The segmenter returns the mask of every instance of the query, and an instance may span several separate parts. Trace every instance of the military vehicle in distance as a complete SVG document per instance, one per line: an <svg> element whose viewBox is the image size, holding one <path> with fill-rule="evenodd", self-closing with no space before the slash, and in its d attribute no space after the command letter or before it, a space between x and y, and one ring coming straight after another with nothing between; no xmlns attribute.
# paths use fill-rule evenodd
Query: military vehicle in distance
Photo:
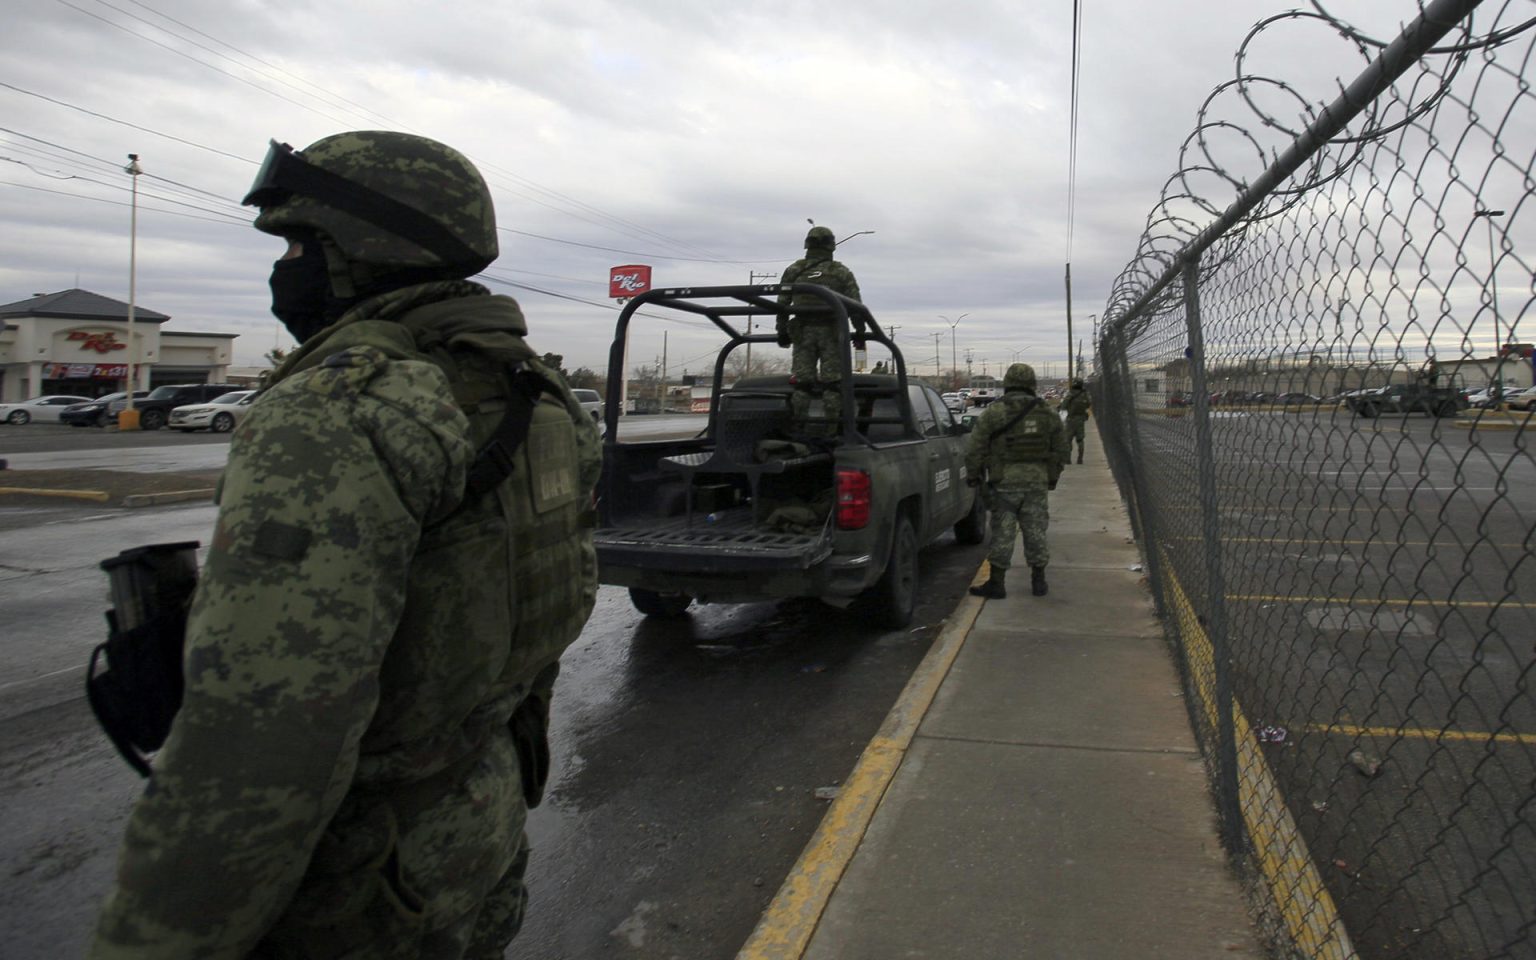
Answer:
<svg viewBox="0 0 1536 960"><path fill-rule="evenodd" d="M957 421L933 388L908 380L903 356L864 305L816 284L653 289L628 301L620 315L609 361L604 468L598 491L596 543L600 582L627 587L635 607L649 616L681 616L692 603L736 603L811 596L840 607L861 603L872 617L890 628L908 624L915 605L919 549L952 529L959 543L979 544L987 530L986 507L965 480L964 456L970 427ZM697 437L623 443L617 427L629 325L639 312L649 319L663 314L708 320L727 337L715 360L708 426ZM850 374L841 380L841 404L836 417L822 417L819 396L810 404L817 417L796 418L790 401L795 387L787 375L752 376L724 386L728 357L739 348L777 349L774 333L748 333L747 317L777 314L779 293L812 294L821 302L795 312L830 315L848 371L855 341L881 344L891 352L890 374Z"/></svg>
<svg viewBox="0 0 1536 960"><path fill-rule="evenodd" d="M1415 382L1391 384L1378 388L1354 391L1345 395L1344 402L1351 411L1363 418L1374 418L1382 414L1398 414L1421 413L1437 418L1454 417L1468 405L1459 390L1453 387L1433 385L1424 379Z"/></svg>

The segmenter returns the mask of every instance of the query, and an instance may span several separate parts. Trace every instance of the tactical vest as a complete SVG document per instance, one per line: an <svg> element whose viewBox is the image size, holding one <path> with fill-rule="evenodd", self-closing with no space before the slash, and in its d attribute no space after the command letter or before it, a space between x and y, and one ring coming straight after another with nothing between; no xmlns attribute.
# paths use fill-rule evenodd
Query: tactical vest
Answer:
<svg viewBox="0 0 1536 960"><path fill-rule="evenodd" d="M801 282L816 283L845 296L854 295L844 278L844 269L831 256L802 258L786 270L782 282L786 284ZM791 309L809 306L824 307L825 301L813 294L797 293L790 300ZM830 314L813 313L797 318L803 323L830 324L833 318ZM808 274L821 274L813 277Z"/></svg>
<svg viewBox="0 0 1536 960"><path fill-rule="evenodd" d="M1071 391L1065 399L1064 406L1069 418L1083 419L1088 416L1091 404L1091 400L1085 391Z"/></svg>
<svg viewBox="0 0 1536 960"><path fill-rule="evenodd" d="M1003 402L1007 410L1007 419L1011 420L1017 415L1023 403L1036 403L1035 407L1006 429L992 438L997 450L997 460L1002 465L1035 461L1047 461L1051 459L1051 439L1048 430L1049 423L1047 419L1056 417L1044 404L1031 397L1022 397L1020 402L1005 397Z"/></svg>
<svg viewBox="0 0 1536 960"><path fill-rule="evenodd" d="M504 480L481 496L469 491L457 510L425 528L414 558L404 612L396 633L408 641L392 645L381 674L383 693L377 716L398 731L438 727L452 710L462 715L485 703L491 691L515 697L577 637L596 599L596 562L589 532L595 524L589 494L600 456L594 444L578 444L577 429L591 430L590 420L556 373L545 368L519 338L518 349L490 348L474 334L446 337L412 322L411 312L396 321L410 331L422 356L444 371L456 402L470 422L470 434L477 450L482 450L503 420L514 385L511 374L516 364L549 380L559 393L539 392L526 438L511 455ZM423 676L441 675L445 664L462 664L466 676L438 676L442 690L423 690ZM487 638L495 638L495 649L486 649ZM392 694L410 702L391 702Z"/></svg>

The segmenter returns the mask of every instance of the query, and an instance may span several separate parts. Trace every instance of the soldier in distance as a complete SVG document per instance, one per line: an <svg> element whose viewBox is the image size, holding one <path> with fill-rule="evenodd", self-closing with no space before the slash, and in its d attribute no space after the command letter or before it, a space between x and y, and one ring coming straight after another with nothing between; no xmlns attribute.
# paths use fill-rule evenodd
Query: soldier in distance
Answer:
<svg viewBox="0 0 1536 960"><path fill-rule="evenodd" d="M1073 379L1067 394L1058 405L1058 410L1067 412L1066 423L1069 453L1074 442L1077 450L1076 462L1082 465L1085 439L1085 424L1091 412L1091 400L1082 379Z"/></svg>

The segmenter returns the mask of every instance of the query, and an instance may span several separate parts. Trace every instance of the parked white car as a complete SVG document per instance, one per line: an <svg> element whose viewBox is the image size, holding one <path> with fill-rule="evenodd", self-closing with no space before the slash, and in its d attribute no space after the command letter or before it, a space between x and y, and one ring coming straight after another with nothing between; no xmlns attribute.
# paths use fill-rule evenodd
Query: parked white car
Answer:
<svg viewBox="0 0 1536 960"><path fill-rule="evenodd" d="M228 392L206 403L179 406L171 409L167 426L171 429L186 432L203 429L216 433L226 433L232 431L239 419L249 410L257 394L255 390Z"/></svg>
<svg viewBox="0 0 1536 960"><path fill-rule="evenodd" d="M71 405L88 402L92 398L70 395L45 395L14 403L0 404L0 422L17 425L23 425L33 421L46 422L58 422L63 411Z"/></svg>
<svg viewBox="0 0 1536 960"><path fill-rule="evenodd" d="M947 408L953 413L957 415L962 413L967 408L967 399L959 393L944 393L942 398Z"/></svg>
<svg viewBox="0 0 1536 960"><path fill-rule="evenodd" d="M1514 388L1506 393L1504 400L1508 407L1514 410L1531 411L1536 410L1536 385L1522 389Z"/></svg>
<svg viewBox="0 0 1536 960"><path fill-rule="evenodd" d="M573 389L572 393L580 404L581 408L589 413L595 421L602 421L604 404L601 396L598 391L590 389Z"/></svg>

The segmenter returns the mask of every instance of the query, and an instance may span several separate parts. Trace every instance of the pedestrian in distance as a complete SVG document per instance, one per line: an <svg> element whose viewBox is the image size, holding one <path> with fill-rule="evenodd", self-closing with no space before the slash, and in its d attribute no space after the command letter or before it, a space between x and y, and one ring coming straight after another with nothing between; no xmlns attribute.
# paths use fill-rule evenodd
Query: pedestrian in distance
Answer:
<svg viewBox="0 0 1536 960"><path fill-rule="evenodd" d="M518 303L467 280L499 254L492 199L477 169L456 150L426 138L390 132L352 132L324 138L300 153L275 142L245 203L260 208L254 226L289 244L271 275L272 310L300 343L274 374L234 435L218 498L220 512L185 630L185 698L126 829L115 886L104 904L89 955L97 960L124 958L500 958L523 922L526 810L539 801L550 765L546 725L560 655L587 621L596 593L590 497L601 465L597 431L557 372L540 363Z"/></svg>
<svg viewBox="0 0 1536 960"><path fill-rule="evenodd" d="M1067 394L1058 405L1058 411L1066 411L1066 421L1069 454L1074 442L1077 450L1076 462L1082 465L1085 440L1085 424L1091 412L1091 399L1081 379L1073 379Z"/></svg>
<svg viewBox="0 0 1536 960"><path fill-rule="evenodd" d="M805 420L809 415L813 398L819 394L823 401L824 416L834 418L841 406L841 381L843 374L843 360L833 315L828 312L795 313L796 308L823 305L824 301L813 295L802 293L792 295L786 291L777 298L780 306L776 329L779 346L791 346L792 409L796 419ZM814 283L854 300L862 300L853 271L832 257L837 245L832 230L823 226L812 226L804 241L806 255L786 268L781 277L783 284ZM863 332L860 324L855 333Z"/></svg>
<svg viewBox="0 0 1536 960"><path fill-rule="evenodd" d="M980 486L991 514L991 542L989 550L989 579L982 585L970 588L970 594L997 599L1006 597L1005 580L1011 561L1016 537L1022 536L1026 561L1031 568L1033 596L1045 596L1048 590L1045 572L1049 561L1047 531L1049 518L1048 493L1055 488L1069 455L1064 427L1058 414L1035 395L1036 375L1030 364L1016 363L1009 367L1003 380L1004 394L1000 400L987 405L973 427L965 459L967 485Z"/></svg>

